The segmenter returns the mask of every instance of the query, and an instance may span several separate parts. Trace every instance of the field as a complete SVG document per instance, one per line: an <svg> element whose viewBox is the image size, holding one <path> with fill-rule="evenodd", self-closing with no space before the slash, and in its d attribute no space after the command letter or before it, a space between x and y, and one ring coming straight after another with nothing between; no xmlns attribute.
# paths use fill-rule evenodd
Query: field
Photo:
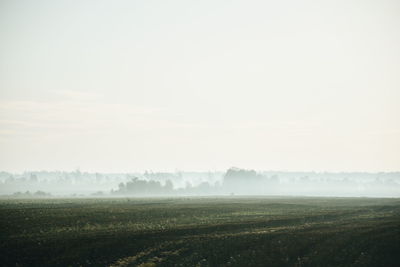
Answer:
<svg viewBox="0 0 400 267"><path fill-rule="evenodd" d="M251 198L240 197L210 198L84 199L0 200L0 265L5 266L400 266L400 199L336 198Z"/></svg>

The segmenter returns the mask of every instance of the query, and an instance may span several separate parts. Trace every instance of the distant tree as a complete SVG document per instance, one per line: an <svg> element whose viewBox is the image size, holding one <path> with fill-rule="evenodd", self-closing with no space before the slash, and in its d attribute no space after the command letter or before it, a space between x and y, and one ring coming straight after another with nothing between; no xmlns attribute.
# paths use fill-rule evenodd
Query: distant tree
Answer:
<svg viewBox="0 0 400 267"><path fill-rule="evenodd" d="M224 180L223 181L224 185L235 184L245 182L247 183L250 182L258 181L263 176L258 175L255 170L249 170L241 169L235 167L229 168L224 176Z"/></svg>
<svg viewBox="0 0 400 267"><path fill-rule="evenodd" d="M30 182L36 183L37 181L38 183L38 178L36 174L32 174L31 172L30 177Z"/></svg>
<svg viewBox="0 0 400 267"><path fill-rule="evenodd" d="M257 191L261 191L266 184L266 179L263 175L259 174L254 170L249 170L232 167L232 168L228 169L223 179L223 188L229 192L236 192L249 193Z"/></svg>
<svg viewBox="0 0 400 267"><path fill-rule="evenodd" d="M158 181L150 180L151 181L142 180L136 177L125 183L120 183L118 190L112 192L116 194L140 195L157 195L168 194L173 192L173 185L171 181L167 180L164 186Z"/></svg>
<svg viewBox="0 0 400 267"><path fill-rule="evenodd" d="M167 193L171 193L173 190L173 184L171 180L167 180L164 186L165 192Z"/></svg>

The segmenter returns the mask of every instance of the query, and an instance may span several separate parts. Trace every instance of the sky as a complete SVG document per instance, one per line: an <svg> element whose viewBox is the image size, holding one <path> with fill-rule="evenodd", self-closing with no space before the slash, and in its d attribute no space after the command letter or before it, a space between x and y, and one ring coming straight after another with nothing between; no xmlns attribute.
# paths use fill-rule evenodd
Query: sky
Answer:
<svg viewBox="0 0 400 267"><path fill-rule="evenodd" d="M106 172L197 170L224 170L232 166L262 170L305 171L400 171L400 2L396 0L280 1L152 1L87 1L43 1L1 0L0 9L0 170L16 172L31 170L76 170Z"/></svg>

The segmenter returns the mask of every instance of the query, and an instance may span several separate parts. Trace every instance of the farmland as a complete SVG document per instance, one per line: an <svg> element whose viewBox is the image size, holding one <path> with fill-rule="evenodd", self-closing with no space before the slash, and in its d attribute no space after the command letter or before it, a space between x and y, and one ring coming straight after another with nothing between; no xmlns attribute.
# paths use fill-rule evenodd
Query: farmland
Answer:
<svg viewBox="0 0 400 267"><path fill-rule="evenodd" d="M397 266L400 261L400 199L346 198L250 197L206 197L202 198L119 198L97 199L4 199L0 201L0 265L5 266Z"/></svg>

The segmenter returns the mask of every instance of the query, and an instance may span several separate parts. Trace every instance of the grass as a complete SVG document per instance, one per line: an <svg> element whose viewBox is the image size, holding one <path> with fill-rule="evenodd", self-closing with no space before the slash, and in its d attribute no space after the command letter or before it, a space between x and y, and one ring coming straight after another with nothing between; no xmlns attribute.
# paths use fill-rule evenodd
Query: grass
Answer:
<svg viewBox="0 0 400 267"><path fill-rule="evenodd" d="M8 200L0 200L0 265L5 266L397 266L400 261L400 199L338 198L248 198L244 197L216 198L203 198L94 199Z"/></svg>

